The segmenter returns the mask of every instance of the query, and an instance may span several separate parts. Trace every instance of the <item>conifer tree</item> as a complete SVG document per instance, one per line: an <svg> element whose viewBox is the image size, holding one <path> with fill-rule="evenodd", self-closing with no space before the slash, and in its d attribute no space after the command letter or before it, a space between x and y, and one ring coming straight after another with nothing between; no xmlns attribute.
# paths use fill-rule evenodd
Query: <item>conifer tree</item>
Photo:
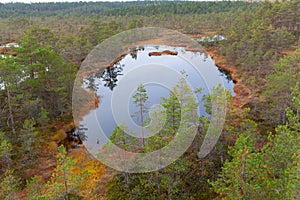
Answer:
<svg viewBox="0 0 300 200"><path fill-rule="evenodd" d="M75 164L75 161L71 158L67 156L67 152L64 146L63 147L62 145L58 147L59 154L58 152L57 159L57 166L55 169L50 181L48 182L46 186L47 188L46 193L47 194L43 195L49 199L53 199L62 198L65 200L70 200L70 196L76 194L79 187L81 183L80 181L82 180L83 174L75 175L72 171L73 168Z"/></svg>
<svg viewBox="0 0 300 200"><path fill-rule="evenodd" d="M141 129L142 147L146 146L145 145L144 127L144 114L147 110L146 103L147 105L148 97L147 92L143 84L139 84L141 85L138 85L137 89L134 95L133 96L133 103L138 107L139 111L137 112L140 122Z"/></svg>

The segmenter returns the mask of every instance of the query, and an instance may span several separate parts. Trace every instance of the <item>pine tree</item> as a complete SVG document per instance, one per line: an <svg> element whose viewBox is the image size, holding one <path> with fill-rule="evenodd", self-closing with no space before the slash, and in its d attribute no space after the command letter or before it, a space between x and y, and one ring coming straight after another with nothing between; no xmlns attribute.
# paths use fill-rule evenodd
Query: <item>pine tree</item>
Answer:
<svg viewBox="0 0 300 200"><path fill-rule="evenodd" d="M15 103L18 99L18 86L24 77L21 66L16 62L14 58L9 57L5 58L0 57L0 84L4 89L6 94L7 109L7 119L4 121L9 121L10 123L11 131L11 135L15 140L18 136L16 135L17 131L17 127L15 117L16 112Z"/></svg>
<svg viewBox="0 0 300 200"><path fill-rule="evenodd" d="M0 189L1 187L0 193L0 197L4 199L5 200L13 200L17 199L17 193L15 192L19 191L20 187L20 183L21 183L20 179L15 176L14 172L15 171L11 169L7 169L4 174L4 176L2 181L0 184Z"/></svg>
<svg viewBox="0 0 300 200"><path fill-rule="evenodd" d="M21 131L20 137L23 143L23 148L25 152L24 153L25 155L28 154L28 158L26 155L26 160L29 161L33 159L35 150L34 147L34 146L37 141L37 137L38 133L35 127L34 127L36 123L35 122L33 119L29 120L26 119L24 122L23 127Z"/></svg>
<svg viewBox="0 0 300 200"><path fill-rule="evenodd" d="M277 125L281 124L285 124L287 120L286 115L286 109L291 103L291 88L295 86L300 79L300 48L290 55L283 58L274 66L274 70L267 78L267 87L264 93L264 95L269 105L270 109L267 109L264 113L265 119Z"/></svg>
<svg viewBox="0 0 300 200"><path fill-rule="evenodd" d="M58 52L56 48L56 38L49 29L41 28L33 28L26 32L20 43L20 48L17 48L18 56L16 57L16 61L23 66L23 70L27 78L25 79L23 84L26 89L31 95L28 99L38 101L39 106L46 110L51 118L64 114L71 110L71 100L73 83L75 76L76 69L74 65L68 62L64 61L62 57ZM34 118L38 118L43 111L38 109L35 112Z"/></svg>
<svg viewBox="0 0 300 200"><path fill-rule="evenodd" d="M26 200L42 200L47 198L48 197L43 197L42 190L42 189L44 185L45 184L43 179L41 177L35 176L29 180L26 181L27 185L26 186L28 189L27 193L27 197Z"/></svg>
<svg viewBox="0 0 300 200"><path fill-rule="evenodd" d="M0 169L9 169L11 165L12 148L12 144L6 139L5 140L4 135L1 131L0 133L0 153L1 167Z"/></svg>
<svg viewBox="0 0 300 200"><path fill-rule="evenodd" d="M257 155L255 151L253 133L247 132L240 135L236 142L234 146L230 148L228 154L234 158L230 162L228 159L225 163L219 178L218 180L212 183L213 188L215 192L221 195L222 199L250 199L254 197L250 195L252 194L254 189L252 186L251 181L256 174L253 168L257 161Z"/></svg>
<svg viewBox="0 0 300 200"><path fill-rule="evenodd" d="M169 96L169 98L162 98L162 106L166 109L167 119L167 123L164 128L166 128L172 132L174 134L177 130L180 124L181 118L181 110L180 103L178 99L172 91Z"/></svg>
<svg viewBox="0 0 300 200"><path fill-rule="evenodd" d="M132 102L138 107L139 111L137 113L139 116L140 123L141 129L142 147L146 146L145 145L144 127L144 114L147 110L146 105L148 98L147 92L145 88L141 83L139 86L138 84L137 90L133 96L134 101Z"/></svg>
<svg viewBox="0 0 300 200"><path fill-rule="evenodd" d="M65 148L62 145L58 147L59 154L58 152L57 159L57 166L55 169L50 181L48 182L46 186L47 188L45 196L50 199L53 199L62 198L65 200L70 200L69 196L72 195L77 194L76 190L78 189L81 183L82 175L73 175L75 174L71 172L75 164L75 161L71 158L67 156L67 152Z"/></svg>
<svg viewBox="0 0 300 200"><path fill-rule="evenodd" d="M255 141L253 137L253 132L250 128L247 133L242 133L234 145L229 151L229 155L232 156L232 160L227 160L224 165L219 179L211 183L215 192L219 194L224 199L297 199L299 196L299 149L300 137L299 133L300 121L299 122L300 117L299 113L300 109L300 105L299 84L294 88L292 90L292 106L287 109L287 124L277 126L275 135L270 134L268 141L260 150L255 148Z"/></svg>

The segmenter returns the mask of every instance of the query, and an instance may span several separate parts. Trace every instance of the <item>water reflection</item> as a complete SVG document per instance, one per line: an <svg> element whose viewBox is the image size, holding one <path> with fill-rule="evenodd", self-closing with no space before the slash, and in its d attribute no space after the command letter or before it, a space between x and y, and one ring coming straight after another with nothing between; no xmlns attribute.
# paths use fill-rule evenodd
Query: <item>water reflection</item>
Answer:
<svg viewBox="0 0 300 200"><path fill-rule="evenodd" d="M101 79L103 72L101 71L94 73L88 76L83 80L84 88L96 91L99 87L100 86L100 82L99 80Z"/></svg>
<svg viewBox="0 0 300 200"><path fill-rule="evenodd" d="M113 67L109 67L105 69L101 77L102 81L104 81L104 86L107 87L111 90L112 90L117 86L118 76L123 75L121 72L122 72L125 65L118 62Z"/></svg>
<svg viewBox="0 0 300 200"><path fill-rule="evenodd" d="M139 51L144 51L145 49L143 46L141 47L131 48L130 51L131 52L130 55L132 59L137 60L138 52Z"/></svg>
<svg viewBox="0 0 300 200"><path fill-rule="evenodd" d="M88 130L88 128L82 124L80 124L79 127L78 126L72 134L72 137L77 138L79 137L82 142L83 142L87 141L88 135L87 137L86 133Z"/></svg>
<svg viewBox="0 0 300 200"><path fill-rule="evenodd" d="M203 94L207 94L212 87L217 85L222 78L224 88L231 90L233 95L233 83L230 76L227 72L216 67L213 59L206 54L198 52L188 51L181 47L173 47L154 45L148 45L143 47L137 47L133 49L129 49L129 54L125 56L114 65L91 75L85 78L83 87L94 90L96 95L100 97L99 107L87 114L80 123L79 132L83 139L85 146L89 146L90 151L93 147L96 153L101 146L108 142L110 136L118 125L115 121L114 115L111 108L112 106L111 98L114 91L120 87L122 78L129 73L146 65L153 64L157 65L168 66L178 72L185 70L188 75L187 81L191 84L193 88L202 88L204 89L202 94L196 94L200 105L200 112L203 116L205 112L204 104L201 101ZM153 105L161 103L161 97L169 98L170 91L159 85L149 84L145 85L149 98L149 108ZM151 74L162 79L169 80L167 75L159 68L155 68L157 71L149 73L149 69L133 76L133 81L141 83L148 78ZM166 50L175 51L179 54L175 55L149 56L149 52L162 51ZM129 100L128 110L133 115L138 109L133 103ZM118 101L121 103L128 100L119 97ZM139 120L131 118L137 125ZM149 115L146 112L145 118ZM178 80L171 80L175 82Z"/></svg>
<svg viewBox="0 0 300 200"><path fill-rule="evenodd" d="M230 83L232 80L232 78L229 72L223 69L219 68L217 69L219 70L221 75L225 77L228 83Z"/></svg>

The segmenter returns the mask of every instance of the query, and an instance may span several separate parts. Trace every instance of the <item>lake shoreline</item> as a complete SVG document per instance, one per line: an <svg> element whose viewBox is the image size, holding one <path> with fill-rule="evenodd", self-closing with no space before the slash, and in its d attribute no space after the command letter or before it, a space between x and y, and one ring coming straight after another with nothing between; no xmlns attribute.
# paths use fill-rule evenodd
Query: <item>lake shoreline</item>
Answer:
<svg viewBox="0 0 300 200"><path fill-rule="evenodd" d="M236 95L232 97L231 104L236 107L240 108L247 103L250 102L250 93L245 92L245 90L251 90L243 84L242 73L241 71L237 69L236 65L226 59L226 57L220 54L218 47L210 47L208 48L203 48L202 52L203 51L207 53L214 61L217 67L224 70L228 72L234 82L234 91ZM56 166L55 160L53 155L56 155L57 153L53 147L52 150L46 153L40 158L40 162L47 163L47 165L43 167L38 167L27 171L28 177L32 174L40 174L44 180L49 180L50 175L53 173L53 170ZM66 139L68 130L73 129L77 125L72 122L66 122L58 124L60 125L55 124L58 130L64 130L63 136L57 142L54 138L55 133L49 137L48 145L51 143L56 147L61 141ZM81 156L89 156L84 147L80 148L68 148L68 155L76 159L76 155L80 153ZM112 177L113 177L114 173L110 168L103 166L104 167L102 185L103 183L103 189ZM87 105L81 106L83 107L81 115L88 113L95 108L94 102L94 98L91 98L91 101ZM128 51L117 57L116 60L123 59L121 58L128 54ZM19 193L20 196L24 196L27 190L24 190ZM70 146L67 141L65 141L64 144L66 146ZM173 44L169 46L180 46L180 44ZM149 42L155 43L154 41L146 41ZM89 97L92 97L92 91ZM111 62L115 64L115 61Z"/></svg>
<svg viewBox="0 0 300 200"><path fill-rule="evenodd" d="M243 72L240 70L238 70L236 64L227 60L226 56L221 55L219 51L218 47L204 47L195 49L187 46L179 42L178 44L156 39L152 39L135 44L135 46L143 46L151 44L173 46L182 46L188 51L200 52L204 52L210 56L214 61L216 66L220 69L227 71L230 75L234 84L233 89L236 95L232 97L231 102L234 106L240 108L251 101L252 92L251 89L244 84ZM80 88L85 95L81 96L90 97L85 99L85 105L81 107L80 112L75 114L77 120L75 120L75 124L78 125L83 116L87 114L93 109L97 107L95 104L94 92L90 91L87 91L82 88ZM123 47L124 51L113 60L114 61L108 62L106 66L110 67L112 66L126 56L127 54L132 53L132 50L125 50L129 48L128 46ZM80 75L83 77L96 72L100 70L97 68ZM192 36L189 35L190 38L196 38ZM96 99L101 102L101 97L100 99Z"/></svg>
<svg viewBox="0 0 300 200"><path fill-rule="evenodd" d="M231 102L233 106L241 108L243 106L251 101L252 92L250 88L246 86L243 82L243 76L241 71L237 69L236 64L227 60L227 58L220 53L218 48L216 47L209 47L205 49L207 54L215 61L215 65L219 68L228 72L230 75L234 83L234 88L235 96L232 97Z"/></svg>

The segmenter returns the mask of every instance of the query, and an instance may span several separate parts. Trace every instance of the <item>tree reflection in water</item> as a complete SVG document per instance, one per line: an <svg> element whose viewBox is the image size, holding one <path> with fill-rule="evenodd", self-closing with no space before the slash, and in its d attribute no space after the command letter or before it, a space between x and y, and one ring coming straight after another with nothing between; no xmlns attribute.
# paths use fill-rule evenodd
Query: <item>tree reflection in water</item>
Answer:
<svg viewBox="0 0 300 200"><path fill-rule="evenodd" d="M73 138L79 138L82 142L87 141L87 137L88 137L86 133L88 129L87 127L81 124L80 123L79 127L74 130L73 135L72 133Z"/></svg>
<svg viewBox="0 0 300 200"><path fill-rule="evenodd" d="M117 77L120 75L124 75L120 72L122 72L125 65L124 64L120 64L120 62L119 62L114 65L114 66L106 68L103 72L101 78L103 82L104 80L104 86L110 88L108 89L113 90L117 85L117 81L118 81Z"/></svg>
<svg viewBox="0 0 300 200"><path fill-rule="evenodd" d="M98 72L92 74L87 77L86 78L85 85L86 83L86 88L96 91L99 89L100 82L102 81L104 82L104 86L110 88L108 89L112 90L117 86L118 76L123 75L122 71L125 66L124 64L120 64L123 58L121 58L119 62L116 63L112 66L105 68L105 69ZM137 60L138 54L139 51L143 51L146 49L142 46L141 46L130 49L130 55L132 59Z"/></svg>

